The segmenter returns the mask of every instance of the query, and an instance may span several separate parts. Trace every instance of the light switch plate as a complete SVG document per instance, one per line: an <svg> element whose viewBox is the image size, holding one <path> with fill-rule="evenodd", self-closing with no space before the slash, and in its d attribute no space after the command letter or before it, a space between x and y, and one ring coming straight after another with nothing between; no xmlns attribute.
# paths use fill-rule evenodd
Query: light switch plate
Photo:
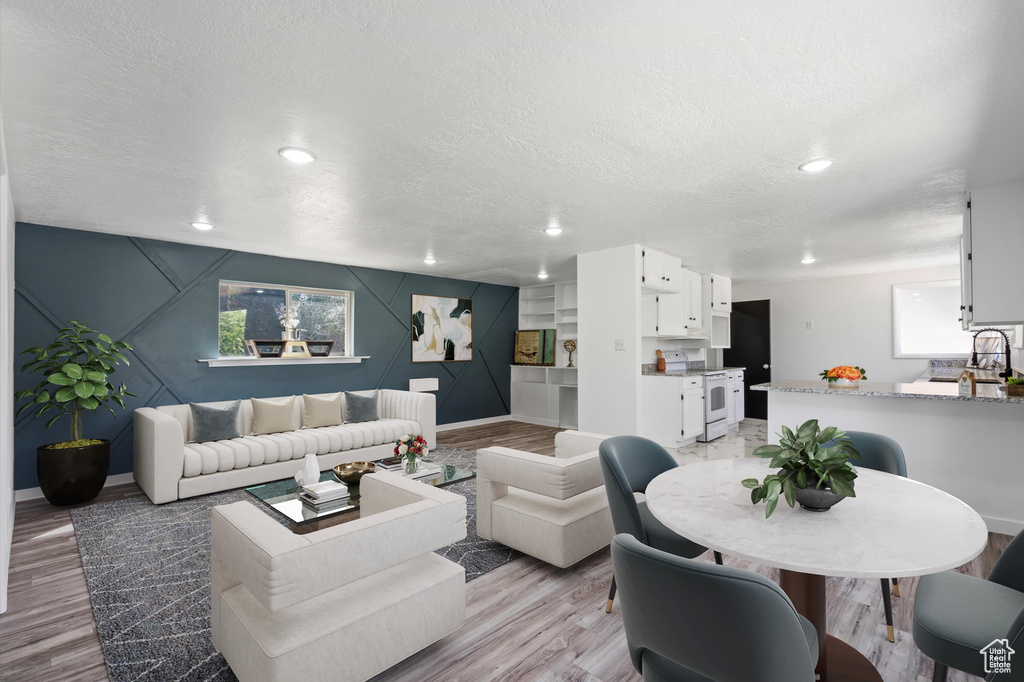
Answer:
<svg viewBox="0 0 1024 682"><path fill-rule="evenodd" d="M813 329L813 321L807 321L806 324L806 329Z"/></svg>
<svg viewBox="0 0 1024 682"><path fill-rule="evenodd" d="M623 339L615 339L614 344L615 351L625 351L625 343Z"/></svg>

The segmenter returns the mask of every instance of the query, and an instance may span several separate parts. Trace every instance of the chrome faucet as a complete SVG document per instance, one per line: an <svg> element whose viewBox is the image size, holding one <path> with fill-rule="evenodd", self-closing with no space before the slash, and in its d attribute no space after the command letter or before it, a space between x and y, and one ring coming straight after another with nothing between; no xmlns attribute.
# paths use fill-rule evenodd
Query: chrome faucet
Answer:
<svg viewBox="0 0 1024 682"><path fill-rule="evenodd" d="M977 351L976 346L977 337L984 332L995 332L1002 335L1005 344L1003 353L1005 354L1006 362L1004 371L997 374L998 377L1005 379L1012 376L1011 361L1011 351L1009 339L1006 333L1001 330L994 328L984 328L974 334L972 345L972 356L971 363L976 368L978 364L978 358L979 352ZM994 353L979 353L981 354L988 354L999 355L998 351Z"/></svg>

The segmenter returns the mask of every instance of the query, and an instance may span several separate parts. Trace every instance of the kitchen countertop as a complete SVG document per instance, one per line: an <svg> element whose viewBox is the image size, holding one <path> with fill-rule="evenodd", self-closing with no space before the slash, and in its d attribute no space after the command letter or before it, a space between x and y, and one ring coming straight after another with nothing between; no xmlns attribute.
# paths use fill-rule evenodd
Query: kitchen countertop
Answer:
<svg viewBox="0 0 1024 682"><path fill-rule="evenodd" d="M960 397L957 383L935 383L920 379L914 382L897 383L861 381L857 388L846 388L830 387L822 380L797 380L777 381L751 386L750 389L756 391L772 391L877 397L980 402L1011 403L1024 405L1024 397L1007 397L1005 385L985 384L977 384L977 395ZM958 375L962 368L952 368ZM935 372L937 368L933 368L931 372Z"/></svg>
<svg viewBox="0 0 1024 682"><path fill-rule="evenodd" d="M641 374L644 376L661 376L674 377L703 376L711 372L715 372L741 370L745 370L745 367L734 367L712 368L701 367L689 368L684 372L660 372L656 371L656 363L650 363L641 365Z"/></svg>

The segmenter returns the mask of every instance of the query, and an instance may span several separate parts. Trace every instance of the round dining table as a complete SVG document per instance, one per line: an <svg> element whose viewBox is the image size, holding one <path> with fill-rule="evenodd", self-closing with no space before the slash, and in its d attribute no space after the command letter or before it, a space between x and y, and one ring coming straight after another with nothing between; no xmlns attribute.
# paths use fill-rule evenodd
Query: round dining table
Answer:
<svg viewBox="0 0 1024 682"><path fill-rule="evenodd" d="M780 569L780 584L798 611L815 626L818 638L817 680L834 682L861 681L882 682L879 673L867 658L847 643L826 634L826 576L873 579L909 577L944 571L965 564L980 554L987 542L987 527L978 513L957 498L925 484L888 473L859 468L855 484L856 497L845 499L826 512L813 512L800 507L790 508L782 497L772 517L765 519L765 504L752 505L750 491L740 484L744 478L762 479L774 471L767 460L746 458L705 461L671 469L653 479L645 492L649 511L670 529L695 542L733 557Z"/></svg>

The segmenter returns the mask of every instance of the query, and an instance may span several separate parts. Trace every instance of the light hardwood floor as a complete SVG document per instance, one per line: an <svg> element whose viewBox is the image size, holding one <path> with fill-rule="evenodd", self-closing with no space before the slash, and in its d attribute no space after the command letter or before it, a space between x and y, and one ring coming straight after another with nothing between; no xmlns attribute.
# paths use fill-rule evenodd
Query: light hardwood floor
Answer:
<svg viewBox="0 0 1024 682"><path fill-rule="evenodd" d="M603 611L611 568L607 549L564 571L527 557L511 562L467 584L467 622L461 629L374 679L380 682L515 680L581 680L610 682L639 680L629 661L618 607L609 615ZM12 554L8 612L0 617L0 680L105 680L106 673L69 511L35 500L17 504ZM930 680L932 665L914 646L910 633L915 580L901 581L902 597L892 599L898 639L894 645L886 642L880 591L877 581L835 579L828 583L829 632L858 648L874 662L887 682L923 682ZM438 433L438 443L470 450L497 444L552 455L555 429L512 421ZM737 456L750 449L749 436L687 449L679 458L729 456L733 442ZM1010 538L992 534L984 554L958 570L984 577ZM142 494L134 483L104 490L92 504ZM752 568L772 577L774 571L729 559L729 565ZM950 682L966 682L971 677L951 672Z"/></svg>

